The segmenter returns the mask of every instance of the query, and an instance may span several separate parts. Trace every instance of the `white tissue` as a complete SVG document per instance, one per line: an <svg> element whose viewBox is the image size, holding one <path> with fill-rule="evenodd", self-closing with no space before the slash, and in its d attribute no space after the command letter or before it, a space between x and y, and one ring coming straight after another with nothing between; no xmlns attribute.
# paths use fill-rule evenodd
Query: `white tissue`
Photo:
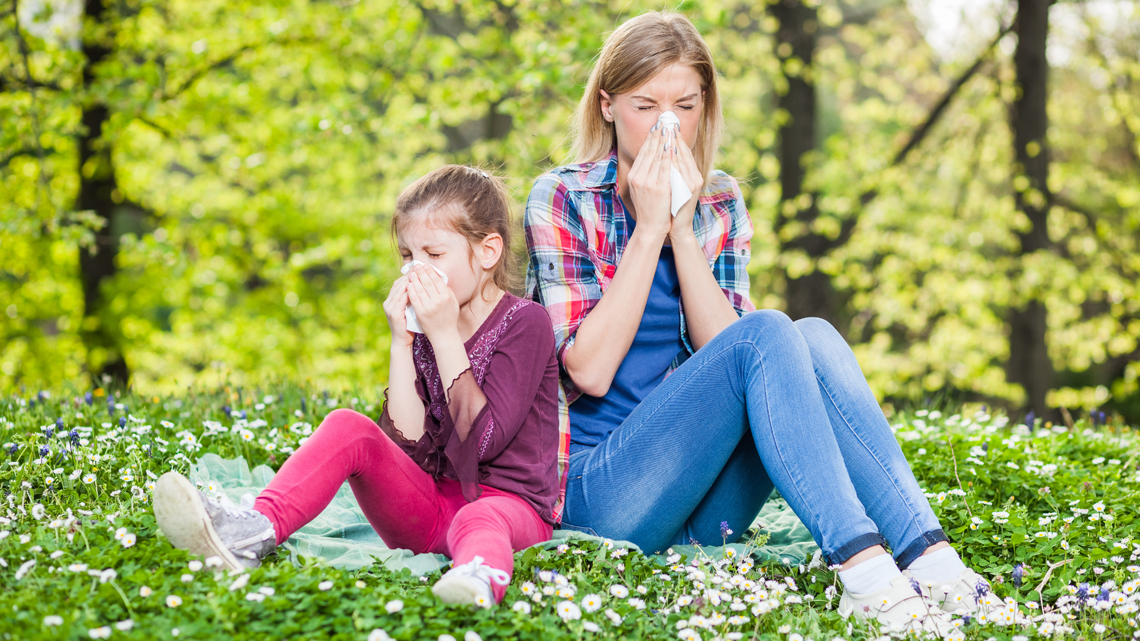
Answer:
<svg viewBox="0 0 1140 641"><path fill-rule="evenodd" d="M410 304L406 306L405 313L406 327L409 332L420 333L424 333L419 325L417 317L413 308ZM433 265L430 265L421 261L414 260L404 265L401 270L401 274L406 275L412 268L422 265L427 265L432 267L441 276L446 284L449 278L443 272Z"/></svg>
<svg viewBox="0 0 1140 641"><path fill-rule="evenodd" d="M670 181L671 193L671 213L674 217L679 210L692 196L691 192L677 168L674 165L671 169ZM667 127L675 127L679 128L680 121L674 112L666 111L659 116L658 126Z"/></svg>

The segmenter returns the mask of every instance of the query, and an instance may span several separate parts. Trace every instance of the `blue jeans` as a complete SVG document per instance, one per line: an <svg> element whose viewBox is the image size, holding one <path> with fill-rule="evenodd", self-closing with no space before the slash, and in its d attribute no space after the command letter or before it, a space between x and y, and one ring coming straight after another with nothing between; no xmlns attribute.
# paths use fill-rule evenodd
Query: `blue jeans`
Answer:
<svg viewBox="0 0 1140 641"><path fill-rule="evenodd" d="M905 568L929 546L946 539L848 345L828 322L810 317L794 323L781 311L763 310L744 315L700 349L641 402L629 416L598 446L571 454L563 527L632 542L648 553L693 540L706 545L722 543L721 522L726 522L737 538L748 528L775 486L805 524L830 564L840 564L868 546L889 544L900 567Z"/></svg>

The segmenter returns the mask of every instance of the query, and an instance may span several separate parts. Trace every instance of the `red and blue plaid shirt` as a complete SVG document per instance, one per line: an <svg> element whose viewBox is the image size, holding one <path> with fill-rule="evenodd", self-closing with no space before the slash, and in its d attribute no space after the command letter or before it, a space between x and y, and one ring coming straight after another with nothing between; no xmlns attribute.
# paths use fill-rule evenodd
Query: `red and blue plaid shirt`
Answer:
<svg viewBox="0 0 1140 641"><path fill-rule="evenodd" d="M607 160L559 167L537 178L527 200L524 223L529 259L526 280L527 295L544 306L551 318L560 366L565 353L572 344L579 325L603 296L614 276L629 237L625 211L618 194L617 175L618 159L615 151ZM736 181L723 171L714 171L709 177L693 219L693 227L715 278L739 315L756 309L749 296L748 266L753 226ZM564 503L570 439L569 405L581 395L562 366L560 393L560 435L558 455L561 494L554 510L556 520L560 519ZM679 311L681 339L690 354L695 351L687 332L683 304Z"/></svg>

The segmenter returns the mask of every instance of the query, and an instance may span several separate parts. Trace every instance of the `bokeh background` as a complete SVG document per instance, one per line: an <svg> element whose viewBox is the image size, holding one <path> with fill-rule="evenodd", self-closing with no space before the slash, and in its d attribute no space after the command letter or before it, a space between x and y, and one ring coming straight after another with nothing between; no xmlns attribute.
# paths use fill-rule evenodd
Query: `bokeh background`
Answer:
<svg viewBox="0 0 1140 641"><path fill-rule="evenodd" d="M1140 419L1140 252L1140 7L1131 1L963 0L713 0L677 3L503 0L14 0L0 4L0 392L123 384L164 394L191 386L287 379L379 389L387 378L387 330L381 306L399 261L387 227L399 188L444 162L478 163L507 176L520 210L532 180L548 168L568 161L570 117L604 37L626 18L651 9L682 10L704 34L719 66L727 126L719 167L738 177L757 229L749 271L756 305L831 319L852 343L876 394L886 403L982 402L1049 417L1098 410L1132 421Z"/></svg>

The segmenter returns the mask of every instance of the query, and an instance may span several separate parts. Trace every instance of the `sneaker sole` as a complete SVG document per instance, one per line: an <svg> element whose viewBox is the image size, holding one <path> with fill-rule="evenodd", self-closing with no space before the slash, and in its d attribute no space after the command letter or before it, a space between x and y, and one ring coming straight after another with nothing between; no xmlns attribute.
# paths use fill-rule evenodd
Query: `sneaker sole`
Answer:
<svg viewBox="0 0 1140 641"><path fill-rule="evenodd" d="M456 605L478 605L475 600L480 594L480 589L476 582L460 577L451 578L447 577L440 579L432 588L432 593L444 603Z"/></svg>
<svg viewBox="0 0 1140 641"><path fill-rule="evenodd" d="M157 482L154 493L154 513L159 527L173 546L206 557L215 556L221 558L227 569L240 572L247 569L224 545L217 533L195 487L183 475L172 471L161 476Z"/></svg>

